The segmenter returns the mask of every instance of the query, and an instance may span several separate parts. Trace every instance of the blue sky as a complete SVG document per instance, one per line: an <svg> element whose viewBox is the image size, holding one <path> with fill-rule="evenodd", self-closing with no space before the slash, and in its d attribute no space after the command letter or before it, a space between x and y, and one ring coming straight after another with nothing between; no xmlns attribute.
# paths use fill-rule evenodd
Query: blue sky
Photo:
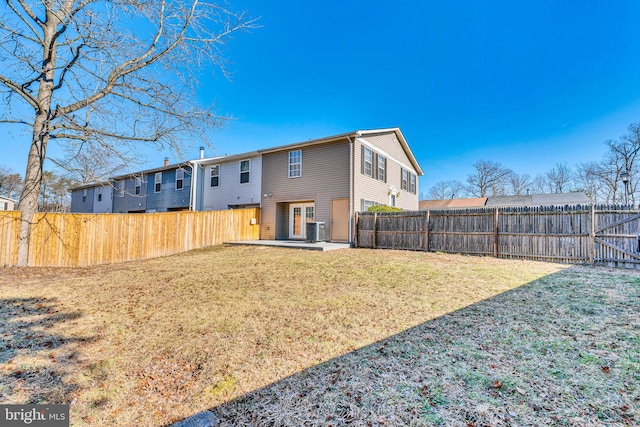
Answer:
<svg viewBox="0 0 640 427"><path fill-rule="evenodd" d="M215 102L218 110L235 118L226 128L211 133L216 154L231 154L361 129L400 127L426 175L420 178L420 192L426 192L436 181L455 179L464 182L474 162L481 159L497 161L519 173L541 174L559 162L576 163L599 159L604 153L603 141L616 138L626 132L627 124L640 121L640 26L640 1L547 1L525 2L503 1L400 1L393 4L366 1L328 0L323 2L231 0L232 7L259 18L260 28L238 35L225 46L231 80L204 69L200 96L203 103ZM12 138L0 146L0 163L23 173L29 140L12 131ZM146 152L147 162L141 168L159 166L166 154L152 149ZM189 157L197 157L200 143L195 141Z"/></svg>

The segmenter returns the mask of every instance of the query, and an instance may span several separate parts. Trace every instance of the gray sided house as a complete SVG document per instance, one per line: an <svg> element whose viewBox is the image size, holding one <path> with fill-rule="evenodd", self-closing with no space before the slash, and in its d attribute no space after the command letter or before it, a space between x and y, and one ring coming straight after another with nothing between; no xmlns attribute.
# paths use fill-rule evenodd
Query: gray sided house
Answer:
<svg viewBox="0 0 640 427"><path fill-rule="evenodd" d="M146 213L189 210L191 206L191 163L185 163L170 165L165 160L165 166L136 173L113 178L114 182L113 213Z"/></svg>
<svg viewBox="0 0 640 427"><path fill-rule="evenodd" d="M113 213L142 213L146 212L146 205L147 183L145 173L139 173L120 176L113 178Z"/></svg>
<svg viewBox="0 0 640 427"><path fill-rule="evenodd" d="M195 210L207 211L244 208L260 207L261 197L262 165L262 156L256 151L236 155L204 159L192 161L195 179L198 183L197 188L194 192L193 201Z"/></svg>
<svg viewBox="0 0 640 427"><path fill-rule="evenodd" d="M113 200L113 187L111 183L106 182L84 185L71 188L71 213L107 213L112 212Z"/></svg>
<svg viewBox="0 0 640 427"><path fill-rule="evenodd" d="M310 221L321 221L325 223L325 236L327 240L339 242L351 242L354 213L365 210L374 205L388 205L410 210L418 210L418 179L423 173L399 128L353 132L259 151L262 155L261 239L306 239L306 223Z"/></svg>
<svg viewBox="0 0 640 427"><path fill-rule="evenodd" d="M12 199L1 196L0 197L0 211L10 211L14 210L17 203Z"/></svg>

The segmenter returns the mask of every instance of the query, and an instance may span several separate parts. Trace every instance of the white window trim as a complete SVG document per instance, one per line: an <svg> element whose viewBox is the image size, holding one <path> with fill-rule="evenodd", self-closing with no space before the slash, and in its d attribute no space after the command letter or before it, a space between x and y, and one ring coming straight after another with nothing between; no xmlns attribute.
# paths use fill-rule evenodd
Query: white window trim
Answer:
<svg viewBox="0 0 640 427"><path fill-rule="evenodd" d="M373 160L374 156L373 155L373 151L371 148L364 146L363 157L363 171L364 175L371 177L374 177L373 173L374 169ZM367 151L370 155L370 159L368 162L367 159ZM367 165L369 165L369 173L367 173Z"/></svg>
<svg viewBox="0 0 640 427"><path fill-rule="evenodd" d="M220 187L220 181L221 167L218 163L218 165L212 165L210 168L210 177L209 184L210 188L216 188ZM217 185L212 185L212 178L215 178L213 177L217 177ZM214 175L213 172L214 168L217 168L217 174Z"/></svg>
<svg viewBox="0 0 640 427"><path fill-rule="evenodd" d="M182 191L184 188L184 170L182 169L176 169L175 180L175 189L178 191ZM182 185L179 189L178 186L178 181L182 181ZM181 178L179 178L179 175L181 175Z"/></svg>
<svg viewBox="0 0 640 427"><path fill-rule="evenodd" d="M250 184L251 180L251 159L246 159L239 161L239 174L240 172L239 179L239 183L242 185ZM242 182L242 177L243 173L244 173L248 174L249 178L247 182ZM244 171L242 171L242 163L244 162L248 162L248 170Z"/></svg>
<svg viewBox="0 0 640 427"><path fill-rule="evenodd" d="M137 196L142 194L142 178L140 177L136 177L135 180L134 194ZM138 190L139 188L139 192Z"/></svg>
<svg viewBox="0 0 640 427"><path fill-rule="evenodd" d="M291 178L295 178L302 177L302 150L300 149L298 150L293 150L288 152L288 177ZM299 158L299 162L292 163L291 158L291 153L297 153L295 152L300 152ZM292 165L296 165L299 164L299 174L297 175L292 175L291 167Z"/></svg>
<svg viewBox="0 0 640 427"><path fill-rule="evenodd" d="M378 153L378 158L376 168L377 166L377 171L376 175L378 180L381 181L386 182L386 175L387 173L386 168L387 170L386 163L387 165L386 157L379 154ZM382 179L380 176L380 172L382 169ZM382 159L382 168L380 167L380 163Z"/></svg>
<svg viewBox="0 0 640 427"><path fill-rule="evenodd" d="M388 153L379 147L374 145L362 137L358 137L357 140L361 142L363 146L370 148L372 151L376 151L379 155L383 155L385 157L389 160L391 160L399 165L403 168L413 173L416 173L413 167L408 165L392 156Z"/></svg>
<svg viewBox="0 0 640 427"><path fill-rule="evenodd" d="M162 172L156 172L154 176L154 193L160 193L162 189ZM158 184L160 184L160 189L158 189Z"/></svg>

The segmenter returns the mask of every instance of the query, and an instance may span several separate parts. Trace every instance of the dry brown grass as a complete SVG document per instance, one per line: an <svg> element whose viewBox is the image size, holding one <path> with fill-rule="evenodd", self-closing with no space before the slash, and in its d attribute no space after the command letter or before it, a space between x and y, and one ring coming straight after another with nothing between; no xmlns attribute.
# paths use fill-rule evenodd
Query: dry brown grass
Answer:
<svg viewBox="0 0 640 427"><path fill-rule="evenodd" d="M162 425L211 407L227 425L630 425L639 422L640 343L637 312L640 307L640 274L542 263L395 251L347 250L326 253L256 247L217 247L163 259L83 269L0 269L0 337L0 403L72 403L72 425Z"/></svg>

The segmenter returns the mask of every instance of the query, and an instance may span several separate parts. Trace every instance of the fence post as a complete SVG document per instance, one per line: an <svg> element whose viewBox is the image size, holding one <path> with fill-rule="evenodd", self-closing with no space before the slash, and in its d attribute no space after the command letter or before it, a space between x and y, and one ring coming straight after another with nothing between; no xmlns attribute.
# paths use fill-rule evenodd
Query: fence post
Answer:
<svg viewBox="0 0 640 427"><path fill-rule="evenodd" d="M425 214L425 236L424 247L424 251L428 252L429 250L429 226L430 212L428 209Z"/></svg>
<svg viewBox="0 0 640 427"><path fill-rule="evenodd" d="M499 254L498 251L498 225L499 209L500 208L496 207L494 213L494 241L493 256L497 258Z"/></svg>
<svg viewBox="0 0 640 427"><path fill-rule="evenodd" d="M357 248L358 248L358 239L359 219L359 212L357 212L355 213L354 224L354 232L353 239L354 247Z"/></svg>
<svg viewBox="0 0 640 427"><path fill-rule="evenodd" d="M374 213L373 228L373 229L372 248L375 249L376 247L377 228L377 213Z"/></svg>
<svg viewBox="0 0 640 427"><path fill-rule="evenodd" d="M588 262L591 264L595 264L595 208L594 204L590 204L589 209L589 218L590 228L589 232L590 236L589 241L589 245Z"/></svg>

